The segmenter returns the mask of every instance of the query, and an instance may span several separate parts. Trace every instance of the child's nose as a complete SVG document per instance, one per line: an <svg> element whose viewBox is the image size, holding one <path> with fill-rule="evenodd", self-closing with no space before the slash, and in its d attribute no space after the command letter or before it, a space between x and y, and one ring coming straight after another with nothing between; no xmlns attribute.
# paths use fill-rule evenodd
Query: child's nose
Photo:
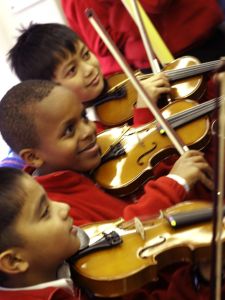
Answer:
<svg viewBox="0 0 225 300"><path fill-rule="evenodd" d="M67 219L69 215L70 207L68 204L64 203L59 203L59 214L62 219Z"/></svg>
<svg viewBox="0 0 225 300"><path fill-rule="evenodd" d="M82 67L84 76L87 77L92 73L93 69L94 69L92 65L86 62L83 62L83 63Z"/></svg>
<svg viewBox="0 0 225 300"><path fill-rule="evenodd" d="M84 121L86 122L82 122L81 125L80 130L81 134L81 138L84 139L95 134L96 131L94 123L90 121Z"/></svg>

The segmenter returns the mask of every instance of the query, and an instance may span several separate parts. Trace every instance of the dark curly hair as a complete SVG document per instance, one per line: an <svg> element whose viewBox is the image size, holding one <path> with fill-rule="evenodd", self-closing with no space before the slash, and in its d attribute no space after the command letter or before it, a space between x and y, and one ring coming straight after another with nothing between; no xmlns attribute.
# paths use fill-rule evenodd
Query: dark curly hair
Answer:
<svg viewBox="0 0 225 300"><path fill-rule="evenodd" d="M3 138L6 142L12 149L14 151L18 153L25 148L34 148L38 146L40 141L40 137L38 135L35 122L35 103L40 102L50 94L54 87L59 84L49 81L41 80L29 80L20 83L11 88L5 95L0 102L0 131Z"/></svg>

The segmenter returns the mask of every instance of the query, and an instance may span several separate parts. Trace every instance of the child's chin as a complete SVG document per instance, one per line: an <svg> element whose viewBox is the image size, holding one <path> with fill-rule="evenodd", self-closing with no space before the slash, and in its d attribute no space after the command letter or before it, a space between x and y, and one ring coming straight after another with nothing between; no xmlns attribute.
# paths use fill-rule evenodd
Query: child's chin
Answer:
<svg viewBox="0 0 225 300"><path fill-rule="evenodd" d="M90 171L97 168L100 164L101 162L101 157L99 156L100 157L96 157L96 159L92 161L87 169L87 171Z"/></svg>
<svg viewBox="0 0 225 300"><path fill-rule="evenodd" d="M86 173L90 172L95 169L100 165L101 161L101 157L99 156L100 157L96 157L96 158L89 161L86 161L86 164L81 168L80 172L84 172L84 173L88 172ZM76 171L78 171L77 169Z"/></svg>

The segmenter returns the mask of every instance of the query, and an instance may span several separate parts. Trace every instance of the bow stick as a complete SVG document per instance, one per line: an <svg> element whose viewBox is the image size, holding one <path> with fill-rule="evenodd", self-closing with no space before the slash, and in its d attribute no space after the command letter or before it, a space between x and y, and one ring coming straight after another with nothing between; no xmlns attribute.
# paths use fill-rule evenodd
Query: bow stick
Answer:
<svg viewBox="0 0 225 300"><path fill-rule="evenodd" d="M214 196L214 206L213 229L212 248L211 281L211 298L217 300L221 300L222 268L222 243L221 239L223 227L223 216L222 209L223 211L224 191L224 177L225 155L224 151L225 149L225 121L224 117L225 113L225 101L223 100L221 101L218 119L219 121L219 125L217 131L218 147L216 163L215 185ZM225 96L225 73L220 73L220 94ZM218 72L219 70L223 68L219 68ZM225 65L221 66L224 67Z"/></svg>
<svg viewBox="0 0 225 300"><path fill-rule="evenodd" d="M97 17L91 8L86 9L86 14L89 20L93 27L106 45L118 63L132 83L134 87L142 98L146 105L150 110L154 116L157 122L160 124L163 129L160 133L162 134L165 132L177 150L181 155L185 152L189 150L187 146L183 143L179 136L178 136L174 130L163 117L160 111L156 105L152 102L150 100L147 94L135 76L132 70L119 51L109 35L104 28Z"/></svg>
<svg viewBox="0 0 225 300"><path fill-rule="evenodd" d="M139 5L138 5L136 0L130 0L131 5L133 6L134 18L135 21L140 33L145 49L146 53L150 63L153 73L156 74L160 72L160 67L157 59L154 53L153 48L147 34L146 27L144 24L144 23L141 16L140 9ZM167 100L169 104L170 102L171 104L172 100L169 94L167 94ZM123 0L122 0L123 4L124 4L126 9L128 9L128 8L124 2Z"/></svg>
<svg viewBox="0 0 225 300"><path fill-rule="evenodd" d="M141 35L142 40L145 48L146 53L152 69L153 73L155 74L160 72L160 67L157 59L155 55L150 42L147 36L147 35L143 21L141 17L140 13L136 0L132 0L131 2L133 7L134 15L134 19L136 20L136 24L138 28Z"/></svg>

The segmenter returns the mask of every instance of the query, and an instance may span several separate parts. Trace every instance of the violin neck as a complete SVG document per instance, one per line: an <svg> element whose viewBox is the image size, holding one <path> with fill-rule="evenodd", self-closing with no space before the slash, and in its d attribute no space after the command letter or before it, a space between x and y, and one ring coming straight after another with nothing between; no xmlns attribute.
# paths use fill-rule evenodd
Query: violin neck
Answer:
<svg viewBox="0 0 225 300"><path fill-rule="evenodd" d="M171 82L181 79L183 79L194 76L202 74L209 72L213 70L219 65L220 61L221 60L214 60L216 61L207 62L196 65L190 66L183 68L173 70L169 71L165 71L165 74L167 74Z"/></svg>
<svg viewBox="0 0 225 300"><path fill-rule="evenodd" d="M170 82L174 82L174 81L183 79L199 75L215 70L218 66L220 62L220 60L214 60L216 61L212 61L203 63L197 65L189 66L184 68L176 69L169 71L164 71L164 72L169 78ZM137 76L140 80L144 79L149 78L149 74L137 74Z"/></svg>
<svg viewBox="0 0 225 300"><path fill-rule="evenodd" d="M198 118L203 116L216 109L220 104L223 98L221 95L220 97L212 99L208 101L201 104L197 105L182 112L178 113L174 115L167 119L173 128L176 128L185 124Z"/></svg>

